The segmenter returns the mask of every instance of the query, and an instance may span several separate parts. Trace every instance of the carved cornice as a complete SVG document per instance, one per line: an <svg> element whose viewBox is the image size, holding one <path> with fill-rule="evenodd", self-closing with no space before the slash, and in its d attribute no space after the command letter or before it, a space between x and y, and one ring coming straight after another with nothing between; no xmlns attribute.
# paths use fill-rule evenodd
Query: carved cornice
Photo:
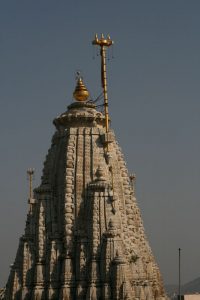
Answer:
<svg viewBox="0 0 200 300"><path fill-rule="evenodd" d="M103 114L95 109L95 105L93 103L87 102L85 103L77 102L68 106L68 110L56 118L55 118L53 122L56 127L56 128L63 127L75 126L77 127L81 126L96 127L98 123L98 125L104 126L105 122L105 118Z"/></svg>

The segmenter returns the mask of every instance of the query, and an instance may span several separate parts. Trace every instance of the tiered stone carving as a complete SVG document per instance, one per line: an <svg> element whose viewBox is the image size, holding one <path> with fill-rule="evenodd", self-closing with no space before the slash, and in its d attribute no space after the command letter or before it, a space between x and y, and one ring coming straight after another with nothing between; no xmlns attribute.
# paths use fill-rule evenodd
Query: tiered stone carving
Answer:
<svg viewBox="0 0 200 300"><path fill-rule="evenodd" d="M103 114L97 111L94 104L90 102L83 101L71 104L66 112L54 120L56 131L52 139L52 144L45 161L41 184L35 191L34 196L27 218L25 233L20 240L19 247L6 287L4 300L51 300L55 299L64 300L123 300L127 299L138 300L162 300L166 299L160 274L145 235L140 213L137 204L134 190L130 182L127 168L112 129L105 138L105 118ZM106 150L105 143L109 138L109 151Z"/></svg>

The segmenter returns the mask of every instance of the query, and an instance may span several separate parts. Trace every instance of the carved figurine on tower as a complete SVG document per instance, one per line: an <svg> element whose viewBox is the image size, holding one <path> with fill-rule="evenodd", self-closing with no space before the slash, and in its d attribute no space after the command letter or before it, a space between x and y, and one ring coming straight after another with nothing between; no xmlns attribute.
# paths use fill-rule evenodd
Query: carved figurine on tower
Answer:
<svg viewBox="0 0 200 300"><path fill-rule="evenodd" d="M140 213L136 200L132 179L129 175L124 158L113 131L110 127L106 73L106 51L113 43L109 36L99 38L96 34L93 44L100 48L101 62L101 77L104 99L104 114L97 110L95 102L91 100L87 89L80 74L73 95L75 101L69 105L67 110L53 121L56 129L52 139L52 143L45 160L40 186L32 192L32 181L33 169L28 170L30 185L29 210L24 234L20 239L18 250L5 290L4 300L126 300L166 300L160 273L146 238Z"/></svg>

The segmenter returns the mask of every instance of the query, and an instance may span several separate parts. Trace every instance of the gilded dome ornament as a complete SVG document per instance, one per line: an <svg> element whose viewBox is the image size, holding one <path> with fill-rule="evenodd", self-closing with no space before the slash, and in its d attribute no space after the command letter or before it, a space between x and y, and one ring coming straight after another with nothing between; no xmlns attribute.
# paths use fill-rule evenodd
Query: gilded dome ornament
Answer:
<svg viewBox="0 0 200 300"><path fill-rule="evenodd" d="M79 102L86 101L88 99L89 95L89 93L86 87L83 82L82 78L79 75L77 82L77 84L74 91L73 96L76 101L81 101Z"/></svg>

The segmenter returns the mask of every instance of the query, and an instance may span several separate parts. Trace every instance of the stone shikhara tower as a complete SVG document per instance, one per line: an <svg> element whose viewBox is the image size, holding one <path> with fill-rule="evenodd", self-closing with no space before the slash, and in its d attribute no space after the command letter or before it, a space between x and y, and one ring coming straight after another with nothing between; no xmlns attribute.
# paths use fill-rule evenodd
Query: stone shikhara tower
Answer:
<svg viewBox="0 0 200 300"><path fill-rule="evenodd" d="M113 131L109 127L108 111L105 104L105 114L97 111L93 102L88 100L88 92L80 76L74 93L75 102L68 106L68 110L54 120L56 129L51 146L46 157L40 186L34 190L34 196L31 200L24 234L20 239L19 246L14 264L12 265L4 296L4 300L79 300L135 300L157 300L166 299L159 270L156 264L144 232L140 212L136 202L134 189L131 184L124 158ZM105 48L110 40L103 37L99 40L96 36L94 43L101 46L102 68L102 81L105 103L107 100L107 91L105 67Z"/></svg>

